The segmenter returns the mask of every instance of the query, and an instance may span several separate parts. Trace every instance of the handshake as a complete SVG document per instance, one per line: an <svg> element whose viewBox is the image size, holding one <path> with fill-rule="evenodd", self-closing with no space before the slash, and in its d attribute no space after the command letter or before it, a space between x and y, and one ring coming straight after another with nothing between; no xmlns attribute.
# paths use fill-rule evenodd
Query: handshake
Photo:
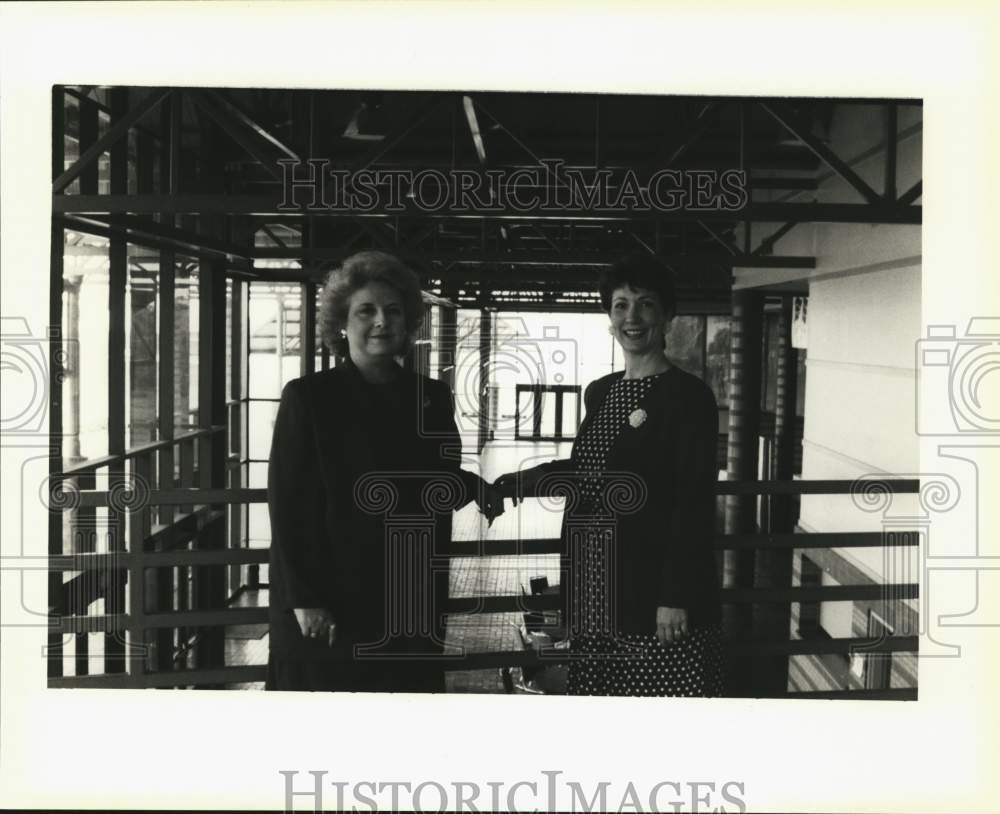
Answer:
<svg viewBox="0 0 1000 814"><path fill-rule="evenodd" d="M524 500L525 496L530 495L541 474L535 470L528 470L523 472L508 473L500 476L491 484L479 477L479 486L475 499L478 508L487 520L490 527L495 518L503 514L505 510L505 498L511 498L514 507Z"/></svg>

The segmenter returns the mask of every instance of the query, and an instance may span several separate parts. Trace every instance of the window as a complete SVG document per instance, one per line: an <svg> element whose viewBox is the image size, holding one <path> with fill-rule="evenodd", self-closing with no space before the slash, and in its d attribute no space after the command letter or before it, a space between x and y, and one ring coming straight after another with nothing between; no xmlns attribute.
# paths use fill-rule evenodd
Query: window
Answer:
<svg viewBox="0 0 1000 814"><path fill-rule="evenodd" d="M730 339L731 333L730 318L726 316L707 316L705 332L706 340L705 369L705 381L711 387L720 409L727 409L729 405L728 394L728 386L730 374Z"/></svg>
<svg viewBox="0 0 1000 814"><path fill-rule="evenodd" d="M705 318L700 316L677 316L672 321L666 337L666 355L675 364L682 369L704 379L705 347Z"/></svg>
<svg viewBox="0 0 1000 814"><path fill-rule="evenodd" d="M892 653L864 653L863 658L863 668L862 672L864 687L869 690L888 689L891 681ZM871 640L879 642L893 635L893 629L875 612L869 609L867 624L867 637Z"/></svg>
<svg viewBox="0 0 1000 814"><path fill-rule="evenodd" d="M174 314L174 434L183 433L199 427L199 394L198 390L199 366L199 290L200 262L195 258L177 256L175 263Z"/></svg>
<svg viewBox="0 0 1000 814"><path fill-rule="evenodd" d="M109 454L108 428L109 244L107 239L66 230L64 234L62 329L67 349L66 376L63 382L63 456L67 466Z"/></svg>
<svg viewBox="0 0 1000 814"><path fill-rule="evenodd" d="M126 445L131 447L159 440L158 411L158 344L160 311L158 286L159 254L157 250L129 244L127 252L128 260L126 289L125 316L126 399L125 403Z"/></svg>

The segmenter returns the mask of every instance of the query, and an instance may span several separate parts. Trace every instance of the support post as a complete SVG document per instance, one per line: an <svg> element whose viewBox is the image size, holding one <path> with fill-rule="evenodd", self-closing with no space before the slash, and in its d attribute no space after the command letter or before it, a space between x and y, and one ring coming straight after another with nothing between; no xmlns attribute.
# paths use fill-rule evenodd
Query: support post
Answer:
<svg viewBox="0 0 1000 814"><path fill-rule="evenodd" d="M440 320L438 334L436 341L439 352L439 376L442 381L446 382L453 392L456 385L457 341L457 308L442 306L439 311Z"/></svg>
<svg viewBox="0 0 1000 814"><path fill-rule="evenodd" d="M730 402L727 474L728 480L753 481L758 479L758 445L760 417L763 296L755 290L735 290L732 297L731 361L729 394ZM756 512L757 500L755 496L729 495L726 500L725 529L727 534L756 533ZM754 572L754 551L725 551L723 582L726 587L752 587ZM739 640L748 639L752 632L750 606L731 605L724 608L724 625L727 637ZM754 663L741 659L730 665L730 686L726 694L745 695L752 693Z"/></svg>
<svg viewBox="0 0 1000 814"><path fill-rule="evenodd" d="M225 265L224 261L203 259L199 286L199 423L204 428L223 426L225 422ZM225 484L226 437L223 431L209 433L199 439L198 485L204 489L222 489ZM199 567L196 580L196 605L198 609L223 608L226 603L225 565ZM224 629L220 627L203 627L199 630L196 648L196 666L201 669L224 666ZM221 516L201 529L197 538L197 549L202 550L216 550L226 548L225 526ZM224 509L220 505L211 509Z"/></svg>
<svg viewBox="0 0 1000 814"><path fill-rule="evenodd" d="M784 297L778 317L776 394L775 411L775 480L790 481L792 476L795 412L795 383L796 371L794 350L791 345L792 297ZM790 588L792 583L793 549L758 550L755 560L754 588ZM785 641L790 637L791 603L763 603L754 607L753 632L755 640ZM781 654L760 657L755 667L758 678L757 688L769 692L785 692L788 688L789 656ZM794 497L790 495L773 495L771 499L771 533L788 533L792 531Z"/></svg>
<svg viewBox="0 0 1000 814"><path fill-rule="evenodd" d="M479 372L479 398L477 454L481 453L489 437L489 411L490 389L489 374L491 366L492 334L492 319L489 311L482 309L480 313Z"/></svg>
<svg viewBox="0 0 1000 814"><path fill-rule="evenodd" d="M62 298L64 281L64 230L53 217L50 233L49 331L51 339L48 349L50 403L49 408L50 456L49 462L50 494L55 487L53 479L63 471L63 405L62 346L66 338L61 335ZM62 86L53 86L51 94L53 128L52 133L52 179L56 179L64 168L65 106L65 92ZM47 678L57 678L63 675L63 634L57 629L50 629L47 638ZM61 572L50 570L47 577L48 610L51 622L57 622L65 613ZM48 515L48 552L51 557L63 555L63 538L64 514L50 508Z"/></svg>
<svg viewBox="0 0 1000 814"><path fill-rule="evenodd" d="M126 390L125 365L125 293L127 282L127 238L113 223L109 244L108 431L108 454L119 456L124 455L126 444L125 404L130 395ZM143 614L142 557L141 545L137 552L126 540L126 510L109 507L109 550L132 550L134 558L125 580L114 580L105 597L106 614L124 613L126 609L125 587L127 582L130 623L137 622L140 627ZM145 671L143 640L134 625L126 635L124 631L107 633L105 639L105 652L108 672L124 669L127 662L129 673L142 675ZM118 140L110 149L112 193L127 192L127 141ZM116 87L110 95L112 127L127 114L128 90ZM126 464L121 458L109 467L108 488L113 491L117 484L126 482ZM85 194L89 169L80 174L81 194ZM95 161L93 180L94 188L97 183Z"/></svg>

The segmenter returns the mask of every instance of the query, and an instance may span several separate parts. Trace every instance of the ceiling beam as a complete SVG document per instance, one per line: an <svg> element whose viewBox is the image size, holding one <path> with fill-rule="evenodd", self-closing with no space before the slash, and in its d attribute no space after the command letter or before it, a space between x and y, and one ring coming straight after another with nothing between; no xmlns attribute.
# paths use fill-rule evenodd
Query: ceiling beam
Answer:
<svg viewBox="0 0 1000 814"><path fill-rule="evenodd" d="M259 130L246 125L223 106L221 101L202 90L189 89L185 92L203 113L210 118L252 158L261 165L270 176L279 182L283 180L283 174L275 158L261 149Z"/></svg>
<svg viewBox="0 0 1000 814"><path fill-rule="evenodd" d="M918 181L898 198L897 203L903 206L907 206L911 205L922 196L922 181Z"/></svg>
<svg viewBox="0 0 1000 814"><path fill-rule="evenodd" d="M76 231L108 237L123 234L130 240L141 245L171 248L185 254L218 256L235 263L243 260L243 266L253 256L250 247L243 247L209 236L176 228L133 216L116 216L113 220L91 215L72 215L59 218L65 227Z"/></svg>
<svg viewBox="0 0 1000 814"><path fill-rule="evenodd" d="M720 110L724 103L716 101L706 103L695 120L695 128L690 132L685 140L666 155L663 161L664 153L658 153L659 163L663 166L672 166L706 134L711 127L714 120L714 114Z"/></svg>
<svg viewBox="0 0 1000 814"><path fill-rule="evenodd" d="M302 160L298 154L272 134L268 130L242 111L238 105L218 91L209 90L204 92L213 99L233 117L245 127L255 133L262 139L268 142L287 157L298 161Z"/></svg>
<svg viewBox="0 0 1000 814"><path fill-rule="evenodd" d="M350 170L352 174L367 168L409 136L409 134L427 119L430 114L435 111L450 94L441 92L434 94L400 127L381 141L374 148L353 164Z"/></svg>
<svg viewBox="0 0 1000 814"><path fill-rule="evenodd" d="M798 221L791 221L784 224L767 237L763 239L760 245L751 253L758 256L770 253L777 241L798 225Z"/></svg>
<svg viewBox="0 0 1000 814"><path fill-rule="evenodd" d="M531 251L483 251L478 248L460 252L451 251L421 252L407 251L405 246L398 250L409 259L430 264L477 265L486 264L520 266L588 267L601 268L610 266L623 251L610 248L595 253ZM742 253L694 252L658 255L664 262L680 264L716 264L727 267L811 269L816 267L816 258L811 256L762 256ZM262 260L279 259L300 259L304 261L342 260L357 250L347 247L305 249L301 248L280 249L257 246L253 251L254 259Z"/></svg>
<svg viewBox="0 0 1000 814"><path fill-rule="evenodd" d="M84 171L127 132L129 128L171 94L171 89L156 89L112 125L109 130L81 155L77 161L58 176L53 182L53 194L61 193Z"/></svg>
<svg viewBox="0 0 1000 814"><path fill-rule="evenodd" d="M822 160L835 172L872 204L885 200L828 147L811 133L809 123L797 115L789 108L779 103L767 103L760 100L759 105L763 109Z"/></svg>
<svg viewBox="0 0 1000 814"><path fill-rule="evenodd" d="M877 203L871 204L753 202L739 210L688 210L662 211L654 209L642 210L625 207L615 210L579 209L558 209L523 212L511 207L495 211L489 208L458 213L445 210L438 212L420 210L416 207L404 213L341 212L318 206L285 210L277 209L283 197L277 192L271 195L251 196L217 194L199 195L91 195L53 196L53 213L151 214L156 213L254 215L266 217L311 214L321 216L384 219L407 215L428 219L474 220L485 219L527 223L543 221L563 222L648 221L679 222L718 221L733 223L746 220L765 222L826 222L884 224L921 224L922 207L915 205Z"/></svg>

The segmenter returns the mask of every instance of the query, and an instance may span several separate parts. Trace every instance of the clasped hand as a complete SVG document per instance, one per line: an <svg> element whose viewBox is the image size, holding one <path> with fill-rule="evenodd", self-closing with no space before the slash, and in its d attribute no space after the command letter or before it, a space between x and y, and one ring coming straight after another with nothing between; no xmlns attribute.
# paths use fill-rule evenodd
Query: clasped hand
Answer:
<svg viewBox="0 0 1000 814"><path fill-rule="evenodd" d="M493 520L505 512L505 499L510 498L514 507L524 500L524 495L528 479L521 473L507 473L497 478L492 484L481 481L480 492L475 499L480 512L488 519L488 524L492 525Z"/></svg>
<svg viewBox="0 0 1000 814"><path fill-rule="evenodd" d="M661 645L669 645L686 637L689 633L687 611L681 608L659 606L656 610L656 636Z"/></svg>
<svg viewBox="0 0 1000 814"><path fill-rule="evenodd" d="M304 638L315 639L326 642L327 646L332 647L336 639L336 625L330 612L323 608L294 608L294 614Z"/></svg>

